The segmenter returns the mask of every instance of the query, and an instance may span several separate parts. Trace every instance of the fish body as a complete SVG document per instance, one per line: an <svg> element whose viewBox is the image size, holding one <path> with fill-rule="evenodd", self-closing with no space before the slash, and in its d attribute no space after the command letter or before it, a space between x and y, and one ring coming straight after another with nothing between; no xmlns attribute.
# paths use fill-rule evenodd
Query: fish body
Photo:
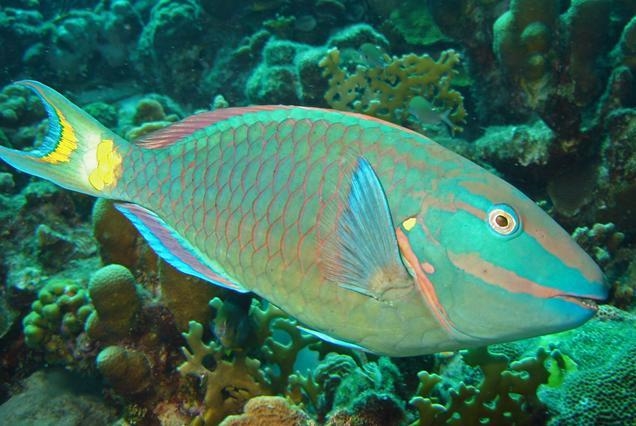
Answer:
<svg viewBox="0 0 636 426"><path fill-rule="evenodd" d="M604 299L608 293L599 268L545 212L512 186L473 163L415 132L366 116L313 108L276 106L232 108L196 115L132 144L111 133L56 92L38 82L20 82L37 92L49 113L49 132L41 148L27 153L0 147L0 157L19 169L50 180L69 189L115 200L118 208L133 222L158 254L180 270L239 292L255 292L297 318L306 329L328 340L390 356L407 356L476 346L554 332L578 326L595 314L594 300Z"/></svg>

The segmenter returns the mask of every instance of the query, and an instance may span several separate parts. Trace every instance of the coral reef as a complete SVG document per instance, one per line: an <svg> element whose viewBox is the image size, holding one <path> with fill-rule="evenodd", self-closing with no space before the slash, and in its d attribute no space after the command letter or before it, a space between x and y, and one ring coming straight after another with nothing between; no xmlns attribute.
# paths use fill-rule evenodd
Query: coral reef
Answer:
<svg viewBox="0 0 636 426"><path fill-rule="evenodd" d="M277 396L257 396L249 400L244 407L244 414L227 416L220 424L222 426L262 426L271 425L302 426L314 426L316 423L310 419L308 415L289 403L285 398Z"/></svg>
<svg viewBox="0 0 636 426"><path fill-rule="evenodd" d="M246 401L255 396L266 394L267 385L258 360L237 354L231 361L225 360L223 347L213 342L206 344L202 343L203 327L199 323L191 322L189 331L183 334L191 350L182 348L187 361L178 368L180 373L195 376L207 384L204 400L205 410L200 419L203 424L217 424L228 415L240 412ZM213 362L212 369L208 369L205 365Z"/></svg>
<svg viewBox="0 0 636 426"><path fill-rule="evenodd" d="M460 60L459 54L453 50L443 51L437 62L427 55L408 54L391 60L383 66L356 66L354 71L349 73L342 62L342 52L337 48L332 48L320 63L324 76L329 78L329 89L324 96L330 106L337 109L354 111L370 115L400 124L407 124L411 115L410 102L415 96L420 96L427 100L431 105L449 111L452 133L461 131L466 112L464 108L462 95L451 87L453 77ZM442 122L441 117L436 122Z"/></svg>
<svg viewBox="0 0 636 426"><path fill-rule="evenodd" d="M89 281L88 290L95 309L87 319L86 330L89 336L93 339L108 342L115 342L126 337L131 333L136 315L140 309L141 303L136 287L135 279L130 270L121 265L112 264L102 268L95 272Z"/></svg>
<svg viewBox="0 0 636 426"><path fill-rule="evenodd" d="M289 396L297 403L303 403L317 416L318 420L330 425L347 424L401 424L406 416L403 399L405 393L400 372L388 358L382 357L376 362L362 362L361 368L351 356L333 353L329 353L312 371L308 371L306 376L300 373L290 376Z"/></svg>
<svg viewBox="0 0 636 426"><path fill-rule="evenodd" d="M528 193L561 222L603 270L612 288L609 303L627 310L636 310L635 200L636 153L636 5L628 0L508 0L366 0L260 0L97 1L52 2L9 0L0 10L0 145L29 150L43 142L45 112L33 92L9 82L31 77L56 87L107 126L132 141L201 109L254 104L291 103L366 113L421 131L494 171ZM237 295L180 273L158 258L111 202L70 193L0 165L0 361L3 365L0 422L59 423L59 406L78 423L172 424L474 424L487 421L499 424L626 424L635 417L633 396L634 317L607 307L582 328L563 334L491 347L490 352L449 353L397 361L354 353L305 335L281 310L249 295ZM85 395L76 377L34 370L56 364L83 376L101 395ZM22 394L18 381L31 375Z"/></svg>
<svg viewBox="0 0 636 426"><path fill-rule="evenodd" d="M65 279L50 279L37 294L37 298L31 305L31 312L23 318L22 323L25 342L29 347L44 352L47 363L56 364L71 365L82 361L83 339L84 324L94 310L85 288L73 281Z"/></svg>
<svg viewBox="0 0 636 426"><path fill-rule="evenodd" d="M484 348L469 351L462 356L468 366L479 367L484 377L475 385L467 385L462 382L442 395L436 396L433 391L436 385L442 381L442 376L425 372L419 373L420 383L417 394L410 402L419 410L419 420L416 425L451 424L477 424L483 422L494 424L508 424L513 418L515 423L537 424L542 418L542 404L536 396L537 390L541 384L547 383L549 374L543 363L551 356L545 350L539 349L535 355L511 362L506 355L493 353Z"/></svg>
<svg viewBox="0 0 636 426"><path fill-rule="evenodd" d="M151 368L148 360L144 353L133 349L128 349L118 346L109 346L100 351L96 359L96 366L98 370L102 375L114 389L118 393L124 395L129 395L136 394L145 390L150 386L151 380Z"/></svg>
<svg viewBox="0 0 636 426"><path fill-rule="evenodd" d="M627 424L633 421L636 415L633 389L636 385L633 359L636 354L636 318L631 314L609 306L602 308L598 316L575 332L566 332L551 337L556 347L573 360L576 364L565 376L561 386L543 388L539 393L540 399L545 402L554 414L549 424L570 425ZM601 339L612 344L600 347L596 343Z"/></svg>

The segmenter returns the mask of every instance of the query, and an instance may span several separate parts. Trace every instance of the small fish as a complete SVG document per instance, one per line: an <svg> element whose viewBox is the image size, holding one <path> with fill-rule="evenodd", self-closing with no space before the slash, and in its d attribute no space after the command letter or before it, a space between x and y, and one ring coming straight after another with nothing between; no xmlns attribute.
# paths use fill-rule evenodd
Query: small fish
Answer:
<svg viewBox="0 0 636 426"><path fill-rule="evenodd" d="M0 147L0 157L15 168L49 180L68 189L115 200L117 208L132 221L158 255L183 272L236 291L256 293L298 319L304 329L333 342L393 357L448 351L550 333L576 327L595 315L597 300L606 299L608 291L599 267L547 214L515 188L471 162L415 132L367 116L313 108L285 106L260 106L222 109L192 116L132 144L117 136L52 89L35 81L17 83L33 90L42 100L49 116L48 134L40 148L27 152Z"/></svg>
<svg viewBox="0 0 636 426"><path fill-rule="evenodd" d="M236 296L230 296L223 302L217 298L213 299L210 304L216 311L213 330L214 333L224 347L239 350L245 347L246 343L254 340L254 335L256 327L255 321L249 315L251 304L251 298L246 296L237 294Z"/></svg>
<svg viewBox="0 0 636 426"><path fill-rule="evenodd" d="M359 49L362 58L365 64L371 68L384 68L391 61L391 57L379 46L375 44L366 42L362 44Z"/></svg>
<svg viewBox="0 0 636 426"><path fill-rule="evenodd" d="M413 97L409 102L408 111L421 125L436 125L442 123L448 127L451 132L454 132L455 126L450 120L449 116L451 111L449 109L441 110L438 108L434 107L430 101L423 97L418 95Z"/></svg>

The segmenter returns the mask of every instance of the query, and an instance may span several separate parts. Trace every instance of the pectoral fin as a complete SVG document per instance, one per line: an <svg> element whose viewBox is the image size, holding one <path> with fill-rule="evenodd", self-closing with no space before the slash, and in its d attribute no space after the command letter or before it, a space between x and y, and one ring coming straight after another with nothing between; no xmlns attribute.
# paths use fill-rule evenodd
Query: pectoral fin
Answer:
<svg viewBox="0 0 636 426"><path fill-rule="evenodd" d="M325 264L326 278L337 283L343 288L374 298L384 300L389 298L387 291L411 288L412 282L401 260L388 202L379 179L370 163L363 157L359 157L352 174L349 187L344 189L343 200L345 207L339 216L337 230L332 240L327 246Z"/></svg>

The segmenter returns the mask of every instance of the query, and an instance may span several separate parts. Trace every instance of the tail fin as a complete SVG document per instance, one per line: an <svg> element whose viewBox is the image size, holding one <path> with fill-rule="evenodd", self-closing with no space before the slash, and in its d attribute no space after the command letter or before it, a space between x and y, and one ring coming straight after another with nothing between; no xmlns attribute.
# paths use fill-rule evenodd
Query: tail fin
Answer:
<svg viewBox="0 0 636 426"><path fill-rule="evenodd" d="M0 146L0 158L19 170L51 181L56 184L68 189L95 196L108 197L117 183L117 179L121 172L122 155L118 148L128 145L125 141L106 128L59 93L41 83L33 81L22 81L15 84L24 86L34 91L43 103L49 118L48 132L41 146L37 149L26 152Z"/></svg>

